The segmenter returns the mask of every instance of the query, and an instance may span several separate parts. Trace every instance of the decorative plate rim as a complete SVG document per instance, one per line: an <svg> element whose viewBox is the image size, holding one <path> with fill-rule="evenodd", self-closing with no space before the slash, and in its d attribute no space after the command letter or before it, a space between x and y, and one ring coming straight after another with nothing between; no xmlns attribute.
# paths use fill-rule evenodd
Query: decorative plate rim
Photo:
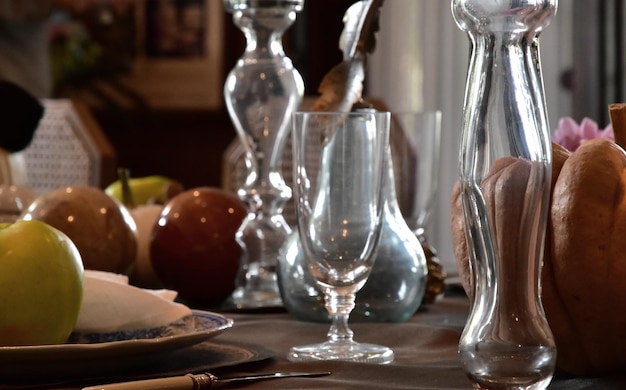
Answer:
<svg viewBox="0 0 626 390"><path fill-rule="evenodd" d="M87 358L103 359L120 356L129 356L149 352L169 351L190 346L212 338L231 328L234 324L234 320L217 313L200 310L192 310L192 316L201 319L205 318L217 322L216 326L195 328L181 334L149 338L122 339L113 341L92 343L70 343L50 345L20 346L8 346L0 347L0 364L21 364L31 362L48 362L50 358L65 361Z"/></svg>

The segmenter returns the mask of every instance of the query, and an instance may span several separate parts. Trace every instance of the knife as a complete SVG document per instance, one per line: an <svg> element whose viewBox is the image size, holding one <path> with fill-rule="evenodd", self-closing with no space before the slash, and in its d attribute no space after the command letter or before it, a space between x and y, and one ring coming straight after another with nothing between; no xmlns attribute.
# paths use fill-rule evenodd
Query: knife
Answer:
<svg viewBox="0 0 626 390"><path fill-rule="evenodd" d="M314 372L310 373L298 372L277 372L279 373L257 374L242 376L221 379L214 375L209 373L197 374L189 374L181 376L116 383L87 387L81 390L143 390L147 389L156 390L199 390L208 389L215 385L216 386L237 382L247 382L272 379L292 377L316 377L330 375L332 372Z"/></svg>

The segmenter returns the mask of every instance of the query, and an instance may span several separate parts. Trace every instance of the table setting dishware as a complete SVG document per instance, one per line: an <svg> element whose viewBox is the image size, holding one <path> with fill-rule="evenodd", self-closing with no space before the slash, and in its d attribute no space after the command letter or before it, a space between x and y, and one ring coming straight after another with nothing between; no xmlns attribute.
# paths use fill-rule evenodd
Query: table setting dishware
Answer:
<svg viewBox="0 0 626 390"><path fill-rule="evenodd" d="M224 8L233 15L233 21L244 33L247 42L245 52L227 77L224 87L225 103L234 126L245 150L247 177L237 193L247 206L248 213L235 237L243 250L236 280L236 289L223 305L227 309L252 309L282 306L280 294L276 279L276 265L280 248L291 231L282 214L285 203L291 198L291 190L282 177L281 161L289 133L291 114L300 104L304 91L304 81L283 51L282 34L295 21L297 12L302 11L304 0L280 0L259 2L251 0L223 0Z"/></svg>
<svg viewBox="0 0 626 390"><path fill-rule="evenodd" d="M107 343L101 343L102 353L95 348L96 344L90 345L91 351L74 358L65 358L63 349L47 350L45 356L25 362L4 362L1 371L3 380L0 389L57 388L77 388L94 384L129 381L185 375L191 372L205 372L214 370L227 371L239 365L266 361L275 357L275 352L256 343L240 342L231 340L227 341L211 338L191 345L151 350L142 347L128 353L118 350L111 354Z"/></svg>
<svg viewBox="0 0 626 390"><path fill-rule="evenodd" d="M350 113L306 112L294 112L293 135L294 181L297 225L305 259L305 265L324 294L325 306L332 319L327 341L316 344L295 346L288 352L288 360L295 361L320 360L341 360L378 363L390 363L393 359L393 351L384 346L356 342L348 325L348 319L355 305L355 295L367 281L374 263L376 250L381 236L384 204L383 188L385 162L389 139L389 113L366 109Z"/></svg>
<svg viewBox="0 0 626 390"><path fill-rule="evenodd" d="M541 303L541 270L550 198L552 162L552 154L539 55L539 35L556 12L558 0L524 1L497 0L488 2L476 0L452 0L452 13L459 28L467 33L471 43L459 158L459 185L465 225L465 235L473 278L472 305L470 314L459 343L459 356L469 379L475 388L542 389L552 381L556 363L555 341Z"/></svg>
<svg viewBox="0 0 626 390"><path fill-rule="evenodd" d="M202 342L218 335L232 326L232 321L223 316L216 313L194 310L192 315L170 325L156 328L148 328L131 331L107 333L103 334L93 333L84 335L76 334L71 335L68 343L62 344L30 346L0 347L0 363L7 365L48 363L59 364L77 362L81 360L97 359L98 360L118 358L165 351L186 347Z"/></svg>
<svg viewBox="0 0 626 390"><path fill-rule="evenodd" d="M204 344L215 337L232 328L234 321L220 314L208 311L192 309L175 301L176 292L169 290L146 290L128 284L128 278L124 275L85 269L83 302L74 330L65 343L61 344L0 347L0 372L5 380L15 380L29 376L35 370L41 379L65 377L80 378L112 372L120 373L130 367L141 367L147 356L157 360L159 355L203 345L193 350L194 355L211 355L211 350L216 351L216 356L223 356L225 366L231 361L238 362L257 358L251 354L246 354L244 346L238 350L219 346L215 348ZM268 355L262 352L261 357Z"/></svg>

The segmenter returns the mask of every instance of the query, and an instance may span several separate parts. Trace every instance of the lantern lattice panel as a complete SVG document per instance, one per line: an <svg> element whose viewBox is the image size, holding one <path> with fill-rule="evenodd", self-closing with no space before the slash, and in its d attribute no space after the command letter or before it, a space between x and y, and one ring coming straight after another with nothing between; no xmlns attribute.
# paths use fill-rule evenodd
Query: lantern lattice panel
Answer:
<svg viewBox="0 0 626 390"><path fill-rule="evenodd" d="M87 185L101 187L104 183L105 177L114 159L114 152L107 140L100 134L100 130L87 111L81 110L70 100L44 100L45 111L31 143L23 152L25 163L27 184L37 192L42 193L55 188L74 185Z"/></svg>

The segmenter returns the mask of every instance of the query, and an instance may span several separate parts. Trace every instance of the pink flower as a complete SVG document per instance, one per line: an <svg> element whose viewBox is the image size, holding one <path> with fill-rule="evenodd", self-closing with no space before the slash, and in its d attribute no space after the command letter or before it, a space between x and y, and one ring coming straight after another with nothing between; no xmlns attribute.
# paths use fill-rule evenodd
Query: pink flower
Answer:
<svg viewBox="0 0 626 390"><path fill-rule="evenodd" d="M594 139L601 138L610 140L614 140L614 136L612 126L609 124L605 129L599 129L597 123L591 119L586 117L578 124L576 121L569 117L564 117L559 120L558 126L552 138L552 141L562 146L573 153L581 144L589 140Z"/></svg>

